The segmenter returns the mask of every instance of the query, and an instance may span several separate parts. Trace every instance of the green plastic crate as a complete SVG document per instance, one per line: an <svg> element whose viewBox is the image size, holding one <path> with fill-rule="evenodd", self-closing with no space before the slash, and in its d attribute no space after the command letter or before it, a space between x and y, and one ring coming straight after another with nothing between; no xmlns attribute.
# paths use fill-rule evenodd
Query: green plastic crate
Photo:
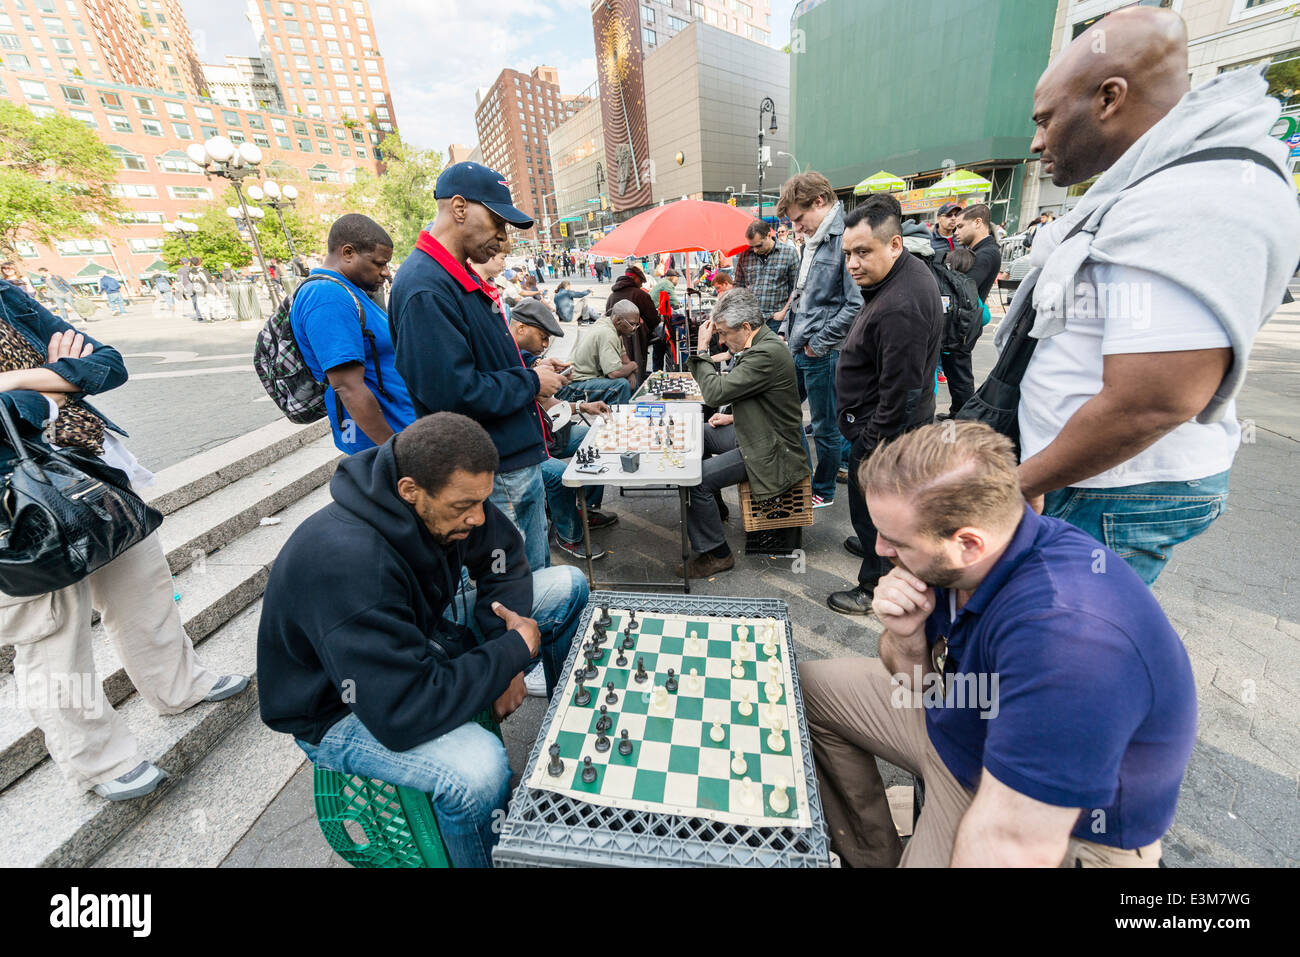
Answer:
<svg viewBox="0 0 1300 957"><path fill-rule="evenodd" d="M416 789L314 766L314 801L317 818L324 836L335 852L355 868L447 868L451 866L428 795ZM500 728L487 710L474 719L500 737ZM366 840L359 843L354 837L358 828Z"/></svg>

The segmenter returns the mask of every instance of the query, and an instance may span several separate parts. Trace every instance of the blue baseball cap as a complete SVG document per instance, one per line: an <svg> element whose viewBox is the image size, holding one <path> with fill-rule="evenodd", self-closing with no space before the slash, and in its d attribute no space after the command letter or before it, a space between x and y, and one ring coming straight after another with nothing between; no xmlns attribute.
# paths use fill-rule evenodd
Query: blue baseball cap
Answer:
<svg viewBox="0 0 1300 957"><path fill-rule="evenodd" d="M458 195L470 201L480 203L512 225L520 229L531 229L535 221L513 205L508 181L499 173L479 164L468 162L461 162L448 167L438 178L435 189L435 198L439 200L451 198Z"/></svg>

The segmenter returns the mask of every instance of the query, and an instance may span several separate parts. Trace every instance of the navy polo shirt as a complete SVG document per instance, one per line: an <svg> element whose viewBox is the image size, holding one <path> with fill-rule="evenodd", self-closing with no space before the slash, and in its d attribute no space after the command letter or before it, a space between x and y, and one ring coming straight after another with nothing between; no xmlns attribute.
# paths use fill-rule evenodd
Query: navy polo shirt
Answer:
<svg viewBox="0 0 1300 957"><path fill-rule="evenodd" d="M932 651L940 637L946 637L945 696L929 695L925 699L928 736L947 767L966 788L976 790L983 769L1013 790L1047 804L1084 809L1072 833L1081 839L1125 849L1141 848L1163 837L1174 817L1179 789L1196 735L1196 692L1188 654L1150 590L1120 557L1077 528L1029 509L1004 554L954 619L948 589L936 589L936 608L927 621L926 636Z"/></svg>

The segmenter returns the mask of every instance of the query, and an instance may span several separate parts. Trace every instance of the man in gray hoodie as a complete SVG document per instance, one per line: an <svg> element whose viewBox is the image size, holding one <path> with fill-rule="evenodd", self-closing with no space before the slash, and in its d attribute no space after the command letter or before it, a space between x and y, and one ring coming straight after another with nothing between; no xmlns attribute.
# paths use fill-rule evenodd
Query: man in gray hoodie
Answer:
<svg viewBox="0 0 1300 957"><path fill-rule="evenodd" d="M1255 337L1280 303L1300 252L1300 215L1282 144L1268 135L1281 110L1256 67L1226 73L1190 92L1186 26L1177 14L1136 6L1110 14L1071 44L1041 77L1034 98L1035 151L1058 187L1101 176L1070 215L1037 231L1030 273L997 337L1001 349L1030 297L1038 314L1031 335L1038 342L1022 383L1019 410L1022 490L1035 507L1084 529L1127 560L1149 585L1159 576L1174 546L1205 531L1224 509L1231 465L1242 438L1235 405ZM1185 211L1188 196L1196 196L1202 228L1188 232L1175 247L1167 243L1167 223Z"/></svg>

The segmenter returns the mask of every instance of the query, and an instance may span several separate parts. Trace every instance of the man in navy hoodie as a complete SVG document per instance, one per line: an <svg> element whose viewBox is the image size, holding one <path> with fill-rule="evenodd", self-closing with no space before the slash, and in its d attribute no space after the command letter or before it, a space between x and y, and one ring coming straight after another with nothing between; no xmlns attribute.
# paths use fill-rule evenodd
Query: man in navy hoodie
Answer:
<svg viewBox="0 0 1300 957"><path fill-rule="evenodd" d="M384 444L344 459L331 482L332 503L304 521L285 544L268 581L258 635L258 667L262 720L272 729L291 734L314 764L418 789L430 795L443 839L455 867L488 866L496 839L494 813L505 807L510 773L502 740L474 720L489 707L497 721L506 719L526 697L523 670L540 654L549 693L554 690L589 592L584 577L572 566L530 572L519 533L488 500L499 459L487 431L464 416L446 413L423 417Z"/></svg>
<svg viewBox="0 0 1300 957"><path fill-rule="evenodd" d="M434 189L439 213L400 268L391 290L389 317L396 344L396 369L407 385L417 416L446 410L471 417L487 430L501 456L491 500L523 533L529 564L535 570L550 565L545 508L545 488L540 465L548 457L546 435L537 399L551 397L568 382L552 360L540 360L532 369L526 368L498 305L496 287L474 274L469 263L491 261L507 243L506 225L529 229L534 222L513 206L508 185L500 174L472 162L454 164L441 174Z"/></svg>

